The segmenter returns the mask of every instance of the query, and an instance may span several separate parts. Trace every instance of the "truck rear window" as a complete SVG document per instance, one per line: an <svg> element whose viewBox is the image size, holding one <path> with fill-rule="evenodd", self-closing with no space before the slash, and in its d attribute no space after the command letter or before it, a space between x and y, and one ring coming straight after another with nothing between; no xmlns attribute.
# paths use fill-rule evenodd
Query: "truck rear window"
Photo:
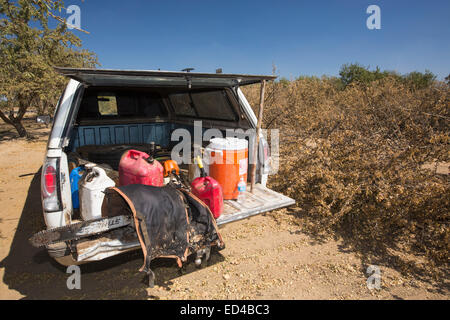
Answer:
<svg viewBox="0 0 450 320"><path fill-rule="evenodd" d="M117 104L116 97L114 93L100 93L97 97L99 112L102 116L113 116L118 114L117 109Z"/></svg>
<svg viewBox="0 0 450 320"><path fill-rule="evenodd" d="M79 115L78 119L104 119L125 118L136 117L143 118L166 117L168 113L160 95L154 92L148 92L141 90L128 90L104 91L97 88L88 88L85 93L81 102Z"/></svg>
<svg viewBox="0 0 450 320"><path fill-rule="evenodd" d="M177 93L169 95L170 100L174 109L176 115L183 116L196 116L196 113L188 93Z"/></svg>
<svg viewBox="0 0 450 320"><path fill-rule="evenodd" d="M212 91L199 91L195 92L170 94L169 97L176 114L180 116L196 116L200 118L222 120L231 121L235 121L237 118L235 113L225 91L223 90L216 90Z"/></svg>

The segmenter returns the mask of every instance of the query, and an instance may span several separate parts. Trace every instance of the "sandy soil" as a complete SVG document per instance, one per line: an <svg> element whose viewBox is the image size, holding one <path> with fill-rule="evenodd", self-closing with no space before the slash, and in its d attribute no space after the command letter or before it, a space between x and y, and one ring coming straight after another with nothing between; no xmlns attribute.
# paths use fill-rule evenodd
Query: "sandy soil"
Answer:
<svg viewBox="0 0 450 320"><path fill-rule="evenodd" d="M30 236L44 227L41 210L39 172L44 155L48 130L31 122L27 124L38 138L32 141L16 138L14 132L0 124L0 201L2 208L0 215L0 299L232 299L449 299L448 279L435 281L399 272L390 266L377 262L381 270L381 289L368 290L366 282L369 275L365 272L369 263L339 241L316 242L302 231L289 209L279 210L226 225L220 228L227 248L222 251L213 253L209 265L197 270L191 260L184 275L180 275L174 261L169 259L156 259L152 266L156 274L156 287L151 289L146 288L144 275L137 271L142 263L142 254L138 251L124 254L102 261L81 266L81 290L69 290L66 285L67 277L66 268L59 265L50 258L44 249L33 248L27 241Z"/></svg>

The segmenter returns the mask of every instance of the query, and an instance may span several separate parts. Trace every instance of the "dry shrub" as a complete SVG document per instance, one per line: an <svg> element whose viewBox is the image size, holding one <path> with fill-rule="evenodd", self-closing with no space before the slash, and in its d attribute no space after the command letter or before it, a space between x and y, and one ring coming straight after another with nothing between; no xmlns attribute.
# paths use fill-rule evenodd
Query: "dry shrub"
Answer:
<svg viewBox="0 0 450 320"><path fill-rule="evenodd" d="M435 270L434 266L446 266L449 258L450 242L449 222L450 192L449 175L437 175L430 171L419 169L426 162L449 162L449 149L450 91L447 85L438 83L428 88L415 90L391 78L386 78L367 85L350 85L344 90L339 90L332 79L324 78L268 83L264 114L263 127L280 129L280 170L268 180L270 187L294 198L299 208L294 214L302 221L306 231L319 237L340 236L351 246L372 255L382 256L392 251L424 256L426 270ZM245 92L253 106L258 106L259 85L246 88Z"/></svg>

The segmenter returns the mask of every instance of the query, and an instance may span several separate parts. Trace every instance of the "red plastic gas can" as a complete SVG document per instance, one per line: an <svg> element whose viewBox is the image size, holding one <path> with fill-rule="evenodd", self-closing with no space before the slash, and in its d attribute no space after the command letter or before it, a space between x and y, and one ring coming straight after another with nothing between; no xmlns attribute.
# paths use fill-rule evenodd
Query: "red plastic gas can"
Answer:
<svg viewBox="0 0 450 320"><path fill-rule="evenodd" d="M210 209L216 219L220 216L223 210L223 197L222 188L218 182L212 178L208 176L204 177L199 177L193 180L191 184L192 189L192 193L205 203Z"/></svg>
<svg viewBox="0 0 450 320"><path fill-rule="evenodd" d="M163 186L163 174L164 170L162 165L156 160L149 160L149 156L147 153L136 150L127 150L122 156L119 165L119 185L123 186L131 184L141 184L155 186Z"/></svg>

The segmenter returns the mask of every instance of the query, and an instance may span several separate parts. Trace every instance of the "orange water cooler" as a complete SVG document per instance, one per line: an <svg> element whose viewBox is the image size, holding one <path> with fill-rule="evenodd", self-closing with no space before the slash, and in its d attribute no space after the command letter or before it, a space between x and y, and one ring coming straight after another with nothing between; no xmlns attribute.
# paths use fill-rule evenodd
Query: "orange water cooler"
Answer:
<svg viewBox="0 0 450 320"><path fill-rule="evenodd" d="M238 195L237 187L241 177L247 182L248 160L248 141L244 139L234 138L214 138L210 140L210 143L205 150L205 160L207 161L208 165L209 176L215 179L222 187L224 200L237 199Z"/></svg>

